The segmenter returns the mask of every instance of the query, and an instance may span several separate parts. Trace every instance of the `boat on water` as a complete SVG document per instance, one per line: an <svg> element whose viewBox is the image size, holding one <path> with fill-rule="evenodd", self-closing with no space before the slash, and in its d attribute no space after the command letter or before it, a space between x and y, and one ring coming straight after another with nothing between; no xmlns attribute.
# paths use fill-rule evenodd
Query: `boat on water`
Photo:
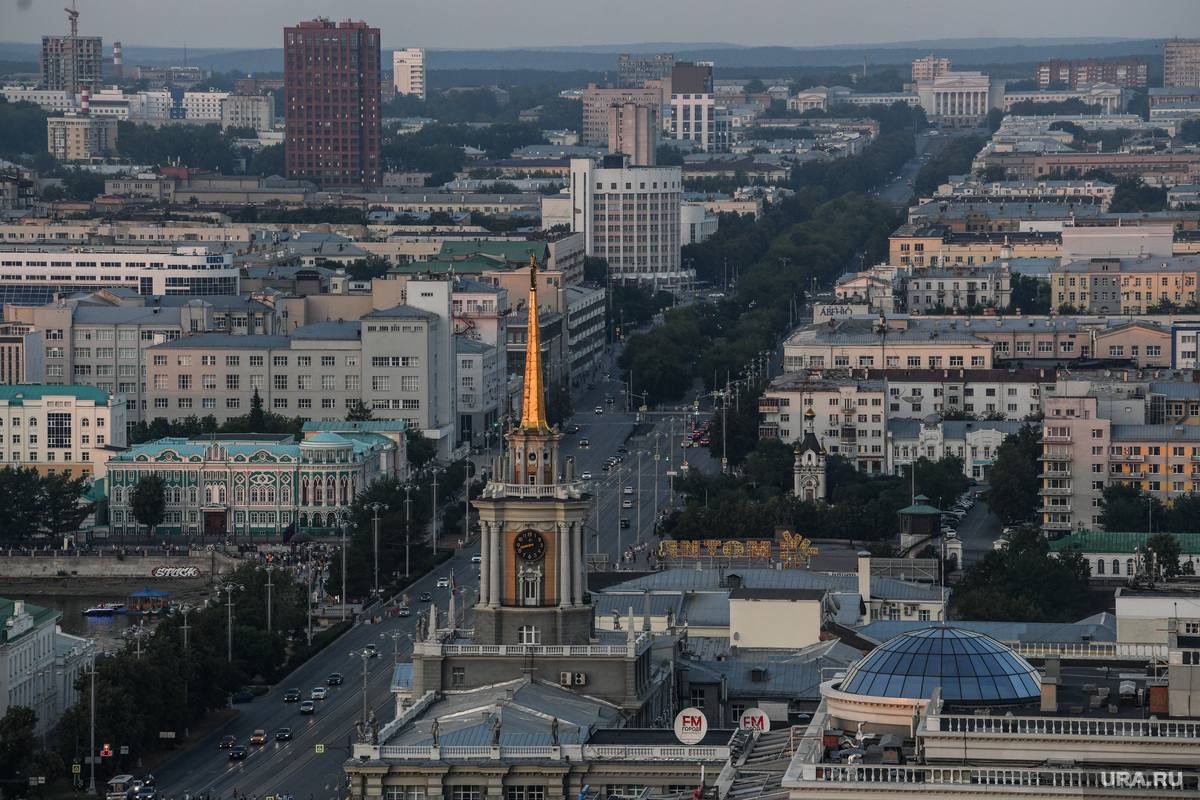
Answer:
<svg viewBox="0 0 1200 800"><path fill-rule="evenodd" d="M83 615L89 617L107 617L125 613L127 607L122 603L102 603L90 607L83 611Z"/></svg>

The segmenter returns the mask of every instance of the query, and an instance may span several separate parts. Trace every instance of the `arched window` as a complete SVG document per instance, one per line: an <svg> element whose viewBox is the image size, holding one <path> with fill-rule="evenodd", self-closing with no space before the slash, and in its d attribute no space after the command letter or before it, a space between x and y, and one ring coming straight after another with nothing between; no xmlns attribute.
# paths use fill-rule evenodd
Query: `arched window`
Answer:
<svg viewBox="0 0 1200 800"><path fill-rule="evenodd" d="M264 502L271 504L275 504L276 494L274 487L265 487L263 491L264 495Z"/></svg>
<svg viewBox="0 0 1200 800"><path fill-rule="evenodd" d="M283 504L290 504L291 500L291 490L287 487L283 487L280 491L280 502Z"/></svg>
<svg viewBox="0 0 1200 800"><path fill-rule="evenodd" d="M112 501L114 505L119 505L123 503L123 488L118 486L113 488L112 493Z"/></svg>
<svg viewBox="0 0 1200 800"><path fill-rule="evenodd" d="M1131 557L1126 560L1126 574L1131 576L1135 574L1134 561Z"/></svg>
<svg viewBox="0 0 1200 800"><path fill-rule="evenodd" d="M1105 563L1103 559L1098 559L1096 563L1096 575L1105 575Z"/></svg>
<svg viewBox="0 0 1200 800"><path fill-rule="evenodd" d="M1114 558L1112 561L1112 575L1120 575L1120 564L1119 560Z"/></svg>
<svg viewBox="0 0 1200 800"><path fill-rule="evenodd" d="M327 477L326 493L326 500L327 504L332 506L337 504L336 491L336 479L331 475Z"/></svg>
<svg viewBox="0 0 1200 800"><path fill-rule="evenodd" d="M226 499L227 497L226 490L224 486L220 486L218 489L218 501L220 504L224 504L228 501Z"/></svg>
<svg viewBox="0 0 1200 800"><path fill-rule="evenodd" d="M319 477L315 477L313 481L313 505L322 505L324 500L324 481Z"/></svg>
<svg viewBox="0 0 1200 800"><path fill-rule="evenodd" d="M214 501L213 491L213 487L210 485L205 487L205 504L212 504Z"/></svg>
<svg viewBox="0 0 1200 800"><path fill-rule="evenodd" d="M196 487L189 488L189 503L195 505L197 502L198 493Z"/></svg>
<svg viewBox="0 0 1200 800"><path fill-rule="evenodd" d="M241 505L245 503L245 491L244 487L237 487L235 491L235 500L236 504Z"/></svg>
<svg viewBox="0 0 1200 800"><path fill-rule="evenodd" d="M347 505L349 501L348 498L348 487L349 485L347 477L343 476L340 480L340 505Z"/></svg>

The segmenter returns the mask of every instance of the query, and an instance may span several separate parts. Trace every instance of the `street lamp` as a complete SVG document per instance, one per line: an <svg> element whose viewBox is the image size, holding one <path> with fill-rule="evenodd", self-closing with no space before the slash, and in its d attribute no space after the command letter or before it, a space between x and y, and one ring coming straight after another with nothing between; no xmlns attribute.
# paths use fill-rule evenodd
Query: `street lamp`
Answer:
<svg viewBox="0 0 1200 800"><path fill-rule="evenodd" d="M361 658L363 669L362 710L362 726L366 727L368 720L368 666L370 658L372 657L371 652L368 648L364 648L360 651L351 651L351 657L357 656Z"/></svg>
<svg viewBox="0 0 1200 800"><path fill-rule="evenodd" d="M346 619L346 608L347 598L346 591L347 559L348 553L346 539L346 531L348 523L348 513L344 508L338 512L337 520L341 528L341 551L340 555L341 567L341 595L340 599L341 611L341 619L344 623Z"/></svg>
<svg viewBox="0 0 1200 800"><path fill-rule="evenodd" d="M388 509L388 505L378 502L374 502L365 506L373 511L373 521L374 531L373 540L374 562L374 593L377 597L380 591L379 584L379 511L382 509Z"/></svg>
<svg viewBox="0 0 1200 800"><path fill-rule="evenodd" d="M192 610L190 604L184 603L179 610L183 618L182 631L185 666L185 673L183 683L185 724L183 736L187 737L190 720L189 692L190 684L191 661L188 655L189 643L189 631L188 616Z"/></svg>
<svg viewBox="0 0 1200 800"><path fill-rule="evenodd" d="M217 587L218 594L223 591L227 594L226 607L227 605L227 661L232 664L232 595L234 591L244 590L244 586L232 583L228 583L221 586Z"/></svg>
<svg viewBox="0 0 1200 800"><path fill-rule="evenodd" d="M390 638L393 640L394 650L394 664L400 664L400 642L406 638L413 640L413 634L401 631L394 631L391 633L380 634L380 639Z"/></svg>
<svg viewBox="0 0 1200 800"><path fill-rule="evenodd" d="M405 485L405 508L406 514L405 537L405 578L410 577L410 541L412 517L411 512L411 494L413 487L411 483Z"/></svg>
<svg viewBox="0 0 1200 800"><path fill-rule="evenodd" d="M96 675L95 652L88 664L89 668L88 673L90 680L90 701L89 705L90 717L90 741L89 754L90 774L88 790L88 794L94 797L98 795L95 774L95 767L97 754L95 744L95 720L96 690L95 679Z"/></svg>
<svg viewBox="0 0 1200 800"><path fill-rule="evenodd" d="M273 565L269 564L265 568L267 575L267 579L265 586L267 592L266 615L266 623L268 634L272 633L272 605L273 607L272 594L273 586L272 577Z"/></svg>
<svg viewBox="0 0 1200 800"><path fill-rule="evenodd" d="M436 558L438 547L438 517L437 490L439 469L435 467L432 470L432 479L431 483L432 493L432 548L433 554Z"/></svg>

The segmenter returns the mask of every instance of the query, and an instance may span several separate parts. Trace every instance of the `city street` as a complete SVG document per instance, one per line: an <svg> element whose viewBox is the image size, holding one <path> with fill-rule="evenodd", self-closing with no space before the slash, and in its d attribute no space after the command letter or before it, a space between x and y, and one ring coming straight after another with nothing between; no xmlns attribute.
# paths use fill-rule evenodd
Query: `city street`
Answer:
<svg viewBox="0 0 1200 800"><path fill-rule="evenodd" d="M250 798L290 793L300 800L328 800L342 796L341 769L363 708L363 659L355 654L371 643L379 649L379 657L366 659L366 699L382 725L394 718L394 704L389 689L394 661L408 662L418 613L427 610L428 604L414 603L412 618L387 617L380 625L360 624L260 698L237 707L239 715L190 746L156 772L162 794L169 798L208 792L214 798L230 798L235 791ZM655 517L670 502L668 468L679 469L681 457L707 471L717 468L705 450L680 448L685 412L647 414L654 431L629 442L637 414L624 412L624 400L618 380L603 380L577 400L578 411L572 421L581 431L563 438L562 455L576 458L576 477L590 471L592 490L599 499L588 520L589 552L600 552L613 564L621 550L635 546L640 532L642 542L652 542ZM444 621L448 606L448 590L435 588L436 578L454 572L461 593L456 605L470 627L470 609L478 591L478 567L469 562L478 545L460 551L438 571L422 578L406 591L413 598L430 591ZM312 716L300 715L298 703L283 703L284 691L297 687L305 700L314 687L324 686L331 672L341 672L345 683L330 688ZM246 761L231 761L217 743L226 735L234 735L243 746L258 727L267 731L267 745L250 747ZM604 461L624 445L630 452L612 473L601 471ZM279 743L273 739L276 729L290 726L294 739ZM654 461L654 442L658 441L660 460ZM630 528L621 529L620 518L629 518ZM623 494L622 486L633 486L634 495ZM590 441L587 449L578 446L582 438ZM631 501L631 509L621 509L623 500ZM606 395L612 395L613 405L606 404Z"/></svg>

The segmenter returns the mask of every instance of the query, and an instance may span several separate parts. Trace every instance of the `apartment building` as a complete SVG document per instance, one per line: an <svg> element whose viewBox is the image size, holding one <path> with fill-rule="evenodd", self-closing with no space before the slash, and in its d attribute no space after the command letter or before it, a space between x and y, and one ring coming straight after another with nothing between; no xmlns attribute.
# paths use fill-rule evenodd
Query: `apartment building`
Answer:
<svg viewBox="0 0 1200 800"><path fill-rule="evenodd" d="M695 149L702 152L727 152L730 144L729 132L730 122L724 110L718 106L713 92L712 65L703 63L677 62L672 70L668 137L680 142L690 142Z"/></svg>
<svg viewBox="0 0 1200 800"><path fill-rule="evenodd" d="M0 385L28 384L41 382L44 368L43 364L44 352L42 333L34 330L28 325L20 323L6 322L0 324Z"/></svg>
<svg viewBox="0 0 1200 800"><path fill-rule="evenodd" d="M201 536L218 541L230 536L242 542L279 540L289 528L301 535L340 533L339 520L347 514L356 496L377 480L401 476L396 444L389 437L373 433L322 431L297 442L287 435L229 435L195 440L168 438L135 446L111 460L109 474L110 534L117 537L146 536L150 531L138 523L131 507L132 492L142 478L153 475L163 479L166 508L164 521L154 533L172 540Z"/></svg>
<svg viewBox="0 0 1200 800"><path fill-rule="evenodd" d="M607 336L606 319L607 293L603 288L592 286L568 286L565 291L567 336L572 386L581 390L588 382L596 379L601 368Z"/></svg>
<svg viewBox="0 0 1200 800"><path fill-rule="evenodd" d="M400 419L434 439L447 454L454 445L454 428L457 420L448 281L426 281L420 291L409 291L410 304L376 310L355 321L316 322L296 328L290 336L198 334L155 345L146 353L147 417L179 418L190 415L213 415L220 421L247 413L252 396L257 391L267 409L283 415L316 420L339 420L360 403L370 407L378 419ZM421 303L430 308L445 304L441 314L418 307Z"/></svg>
<svg viewBox="0 0 1200 800"><path fill-rule="evenodd" d="M43 35L40 58L41 88L52 91L64 91L73 95L84 87L95 89L102 83L103 48L101 36Z"/></svg>
<svg viewBox="0 0 1200 800"><path fill-rule="evenodd" d="M506 363L506 349L461 336L454 336L457 365L457 434L459 442L475 447L486 447L497 435L502 414L508 409L505 402L507 377L502 368L501 359Z"/></svg>
<svg viewBox="0 0 1200 800"><path fill-rule="evenodd" d="M927 269L907 282L907 307L910 313L921 313L946 310L951 311L988 308L1005 310L1011 303L1011 277L1005 262L998 262L993 266L978 266L959 269Z"/></svg>
<svg viewBox="0 0 1200 800"><path fill-rule="evenodd" d="M77 683L92 664L95 651L95 641L63 633L59 625L63 613L55 609L29 604L22 600L0 598L0 714L6 715L15 707L29 708L37 716L32 733L39 738L48 737L55 729L63 714L78 702Z"/></svg>
<svg viewBox="0 0 1200 800"><path fill-rule="evenodd" d="M680 207L682 192L682 175L679 167L636 167L620 156L609 156L598 163L590 159L572 159L569 192L572 231L584 233L587 255L608 259L611 279L616 282L647 285L656 288L679 288L690 283L692 273L681 264Z"/></svg>
<svg viewBox="0 0 1200 800"><path fill-rule="evenodd" d="M98 479L105 476L107 461L126 447L126 409L122 398L90 386L75 385L51 386L21 384L0 387L0 465L33 467L41 473L57 472L71 477L90 476Z"/></svg>
<svg viewBox="0 0 1200 800"><path fill-rule="evenodd" d="M675 63L674 53L659 53L652 56L641 57L623 53L618 55L617 66L618 86L629 88L641 87L647 81L655 81L669 78Z"/></svg>
<svg viewBox="0 0 1200 800"><path fill-rule="evenodd" d="M47 150L57 161L70 162L88 161L118 155L118 120L93 116L68 114L60 117L47 118Z"/></svg>
<svg viewBox="0 0 1200 800"><path fill-rule="evenodd" d="M1119 179L1139 177L1150 185L1170 187L1181 184L1197 183L1200 178L1200 153L1181 150L1161 153L1107 152L1084 153L1078 152L1038 153L1016 152L990 152L975 161L976 169L994 168L1003 170L1007 180L1076 179L1092 171L1108 171Z"/></svg>
<svg viewBox="0 0 1200 800"><path fill-rule="evenodd" d="M942 266L947 268L989 263L1004 258L1059 258L1062 254L1062 234L1051 232L1014 232L992 233L984 232L956 233L946 224L922 224L904 223L889 236L889 264L916 268Z"/></svg>
<svg viewBox="0 0 1200 800"><path fill-rule="evenodd" d="M1172 359L1172 332L1168 327L1149 320L1135 320L1126 322L1116 322L1106 327L1094 330L1092 336L1092 350L1097 358L1124 359L1138 368L1170 367Z"/></svg>
<svg viewBox="0 0 1200 800"><path fill-rule="evenodd" d="M784 342L784 370L790 372L805 369L846 368L928 369L988 368L992 366L993 344L966 328L931 329L909 325L907 320L890 320L882 324L877 321L861 319L845 319L806 327L790 335Z"/></svg>
<svg viewBox="0 0 1200 800"><path fill-rule="evenodd" d="M1173 38L1166 41L1163 46L1164 63L1163 87L1200 87L1200 39Z"/></svg>
<svg viewBox="0 0 1200 800"><path fill-rule="evenodd" d="M1099 526L1100 521L1102 493L1108 477L1112 430L1112 422L1098 414L1097 397L1093 394L1068 395L1058 394L1044 398L1045 415L1042 428L1041 485L1039 493L1044 499L1040 510L1043 530L1052 535Z"/></svg>
<svg viewBox="0 0 1200 800"><path fill-rule="evenodd" d="M929 81L951 71L951 60L946 57L941 57L931 54L924 57L913 59L911 67L911 78L912 82Z"/></svg>
<svg viewBox="0 0 1200 800"><path fill-rule="evenodd" d="M424 101L426 97L426 83L425 52L423 48L409 47L394 50L392 58L393 72L393 84L397 95L412 96Z"/></svg>
<svg viewBox="0 0 1200 800"><path fill-rule="evenodd" d="M235 336L274 334L276 321L269 306L233 295L204 298L170 297L146 298L101 292L82 302L75 300L41 306L4 306L4 317L12 322L26 326L38 335L41 358L29 365L38 369L33 381L53 385L76 384L93 386L103 392L120 395L126 401L129 423L147 419L148 397L145 386L146 349L193 333L220 332Z"/></svg>
<svg viewBox="0 0 1200 800"><path fill-rule="evenodd" d="M1182 255L1169 257L1144 256L1139 258L1101 257L1069 261L1050 269L1052 307L1069 306L1092 313L1107 314L1133 313L1142 314L1155 307L1188 305L1195 302L1197 278L1200 273L1200 255Z"/></svg>
<svg viewBox="0 0 1200 800"><path fill-rule="evenodd" d="M1148 85L1149 62L1145 59L1136 57L1097 58L1076 60L1052 59L1038 63L1035 68L1035 75L1039 88L1046 89L1056 86L1074 89L1080 86L1101 82L1110 83L1125 88L1142 88Z"/></svg>
<svg viewBox="0 0 1200 800"><path fill-rule="evenodd" d="M662 91L658 88L634 87L610 88L589 84L583 94L583 112L581 144L587 146L608 146L611 135L609 126L610 110L614 107L623 108L628 105L638 108L653 110L656 120L663 105Z"/></svg>
<svg viewBox="0 0 1200 800"><path fill-rule="evenodd" d="M607 146L609 153L629 155L632 166L652 166L656 164L659 124L657 107L625 103L609 105L607 128L608 135Z"/></svg>
<svg viewBox="0 0 1200 800"><path fill-rule="evenodd" d="M837 374L799 372L782 375L773 380L758 402L763 415L759 430L759 438L776 438L789 443L797 441L809 431L813 432L829 454L840 455L851 461L860 471L882 475L886 470L887 453L886 448L887 413L886 408L886 384L884 380L860 378L848 373Z"/></svg>
<svg viewBox="0 0 1200 800"><path fill-rule="evenodd" d="M1018 433L1026 423L1018 421L980 420L943 420L935 415L924 419L890 419L887 426L888 474L904 476L911 465L923 457L933 462L952 455L962 461L964 476L982 482L987 482L999 447L1008 436ZM941 503L952 498L942 498Z"/></svg>
<svg viewBox="0 0 1200 800"><path fill-rule="evenodd" d="M949 177L947 183L941 184L935 192L935 198L946 198L952 200L960 200L974 198L993 198L1010 202L1018 200L1029 202L1076 202L1096 201L1102 211L1107 209L1115 191L1115 185L1104 181L1091 179L1067 180L1021 180L987 181L967 175Z"/></svg>
<svg viewBox="0 0 1200 800"><path fill-rule="evenodd" d="M219 117L222 129L237 128L247 128L257 131L271 131L274 126L274 100L271 96L257 95L228 95L219 104Z"/></svg>

